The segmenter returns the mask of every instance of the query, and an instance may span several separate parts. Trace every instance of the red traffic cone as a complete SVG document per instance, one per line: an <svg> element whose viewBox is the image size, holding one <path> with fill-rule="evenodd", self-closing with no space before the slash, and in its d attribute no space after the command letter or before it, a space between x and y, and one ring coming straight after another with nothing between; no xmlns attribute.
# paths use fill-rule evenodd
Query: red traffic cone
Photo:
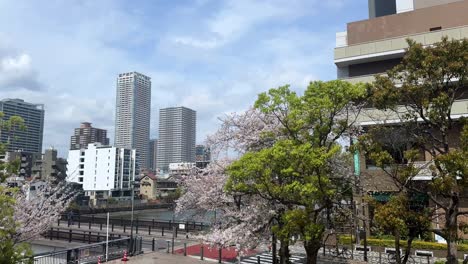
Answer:
<svg viewBox="0 0 468 264"><path fill-rule="evenodd" d="M99 255L98 260L98 262L96 263L101 264L101 257Z"/></svg>
<svg viewBox="0 0 468 264"><path fill-rule="evenodd" d="M128 261L127 252L125 249L123 257L123 258L120 260L124 262Z"/></svg>

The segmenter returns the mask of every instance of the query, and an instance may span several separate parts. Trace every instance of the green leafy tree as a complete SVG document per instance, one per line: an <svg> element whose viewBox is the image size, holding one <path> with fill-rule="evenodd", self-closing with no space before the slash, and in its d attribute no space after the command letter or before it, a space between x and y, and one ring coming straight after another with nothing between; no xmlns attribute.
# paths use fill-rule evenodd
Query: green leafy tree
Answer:
<svg viewBox="0 0 468 264"><path fill-rule="evenodd" d="M265 132L263 136L266 142L274 142L268 146L248 152L228 168L229 179L226 188L230 192L261 196L275 205L276 215L273 231L280 241L280 263L288 263L290 238L294 235L301 235L307 255L307 263L316 263L318 253L327 225L332 225L334 213L348 197L352 179L348 155L342 151L339 140L353 131L354 123L365 95L365 88L360 84L355 85L341 81L331 81L329 82L312 82L301 97L285 86L260 94L254 107L265 113L276 117L282 126L281 134Z"/></svg>
<svg viewBox="0 0 468 264"><path fill-rule="evenodd" d="M375 203L376 207L375 220L380 229L387 232L391 232L395 239L396 258L395 259L397 264L406 264L411 253L412 243L415 239L425 234L429 230L432 213L432 210L425 208L416 202L411 200L406 193L402 193L391 198L390 201L384 204ZM400 240L404 237L407 241L403 251L403 257L400 253L401 248Z"/></svg>
<svg viewBox="0 0 468 264"><path fill-rule="evenodd" d="M18 190L7 186L5 181L8 176L17 172L19 167L19 162L17 161L11 163L7 163L0 161L0 210L1 214L0 221L0 263L10 264L8 263L17 263L23 260L32 254L28 245L23 243L16 243L15 239L18 226L14 218L15 201L14 196ZM14 136L14 132L21 129L24 129L24 122L22 118L17 116L14 116L4 121L4 114L0 112L0 133L6 133L8 137L7 145ZM4 155L7 147L5 143L0 142L0 155Z"/></svg>
<svg viewBox="0 0 468 264"><path fill-rule="evenodd" d="M376 80L369 88L373 107L386 111L397 121L398 126L380 126L373 130L386 129L390 133L398 133L400 142L407 148L402 151L404 159L398 160L400 164L396 164L395 155L391 155L391 151L383 146L382 138L374 136L379 133L369 133L360 140L369 146L367 152L376 163L391 175L398 187L402 190L426 195L441 211L445 221L441 228L432 231L446 239L448 246L447 263L452 264L457 263L458 217L468 213L460 210L460 205L468 186L468 127L463 119L453 113L456 101L466 97L468 69L468 40L449 40L445 38L439 43L426 47L408 39L409 47L400 65L391 70L384 76L377 76ZM432 178L424 184L417 184L413 179L422 171L428 171ZM430 161L423 165L417 163L417 155L424 156L430 156Z"/></svg>

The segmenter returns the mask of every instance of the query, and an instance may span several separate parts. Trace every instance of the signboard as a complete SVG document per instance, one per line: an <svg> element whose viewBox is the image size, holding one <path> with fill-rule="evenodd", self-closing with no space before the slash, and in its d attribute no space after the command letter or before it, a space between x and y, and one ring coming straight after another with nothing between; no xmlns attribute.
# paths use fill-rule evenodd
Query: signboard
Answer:
<svg viewBox="0 0 468 264"><path fill-rule="evenodd" d="M179 229L185 229L185 224L179 224Z"/></svg>

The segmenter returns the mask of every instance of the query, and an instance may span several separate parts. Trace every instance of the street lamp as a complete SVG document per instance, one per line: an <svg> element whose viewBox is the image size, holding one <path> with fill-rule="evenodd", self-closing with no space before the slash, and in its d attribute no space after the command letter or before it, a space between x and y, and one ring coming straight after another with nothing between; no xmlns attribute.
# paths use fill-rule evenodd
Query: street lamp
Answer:
<svg viewBox="0 0 468 264"><path fill-rule="evenodd" d="M173 206L172 210L173 208L172 219L173 228L172 237L172 251L171 249L172 254L174 254L174 250L175 234L175 229L177 228L175 224L175 205L176 205L174 201L172 208Z"/></svg>
<svg viewBox="0 0 468 264"><path fill-rule="evenodd" d="M131 225L130 244L130 250L129 250L132 256L134 253L134 240L133 235L134 209L134 198L135 194L134 192L134 188L136 184L139 184L139 180L136 180L134 176L133 181L130 181L131 189Z"/></svg>

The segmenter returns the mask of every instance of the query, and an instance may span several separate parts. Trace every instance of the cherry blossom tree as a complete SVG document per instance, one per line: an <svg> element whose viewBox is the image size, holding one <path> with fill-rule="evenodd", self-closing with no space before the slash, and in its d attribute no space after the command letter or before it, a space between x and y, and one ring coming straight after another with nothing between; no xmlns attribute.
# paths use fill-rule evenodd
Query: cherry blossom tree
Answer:
<svg viewBox="0 0 468 264"><path fill-rule="evenodd" d="M190 212L191 216L201 219L211 219L212 227L210 231L198 236L201 240L213 246L221 247L236 246L239 251L256 247L262 242L268 240L271 221L274 216L274 210L270 207L268 202L258 197L243 196L226 192L225 187L228 176L224 173L231 160L224 159L210 163L206 168L197 170L198 171L181 179L181 183L184 193L177 201L176 213L185 213Z"/></svg>
<svg viewBox="0 0 468 264"><path fill-rule="evenodd" d="M65 183L60 183L55 186L47 182L39 182L39 184L32 182L26 184L21 192L17 192L14 196L15 200L14 213L14 219L17 224L17 227L13 237L15 243L19 243L34 239L38 237L49 229L51 225L57 221L60 217L62 212L66 209L76 196L76 192L74 192L69 184ZM35 186L35 190L31 190L31 186Z"/></svg>

